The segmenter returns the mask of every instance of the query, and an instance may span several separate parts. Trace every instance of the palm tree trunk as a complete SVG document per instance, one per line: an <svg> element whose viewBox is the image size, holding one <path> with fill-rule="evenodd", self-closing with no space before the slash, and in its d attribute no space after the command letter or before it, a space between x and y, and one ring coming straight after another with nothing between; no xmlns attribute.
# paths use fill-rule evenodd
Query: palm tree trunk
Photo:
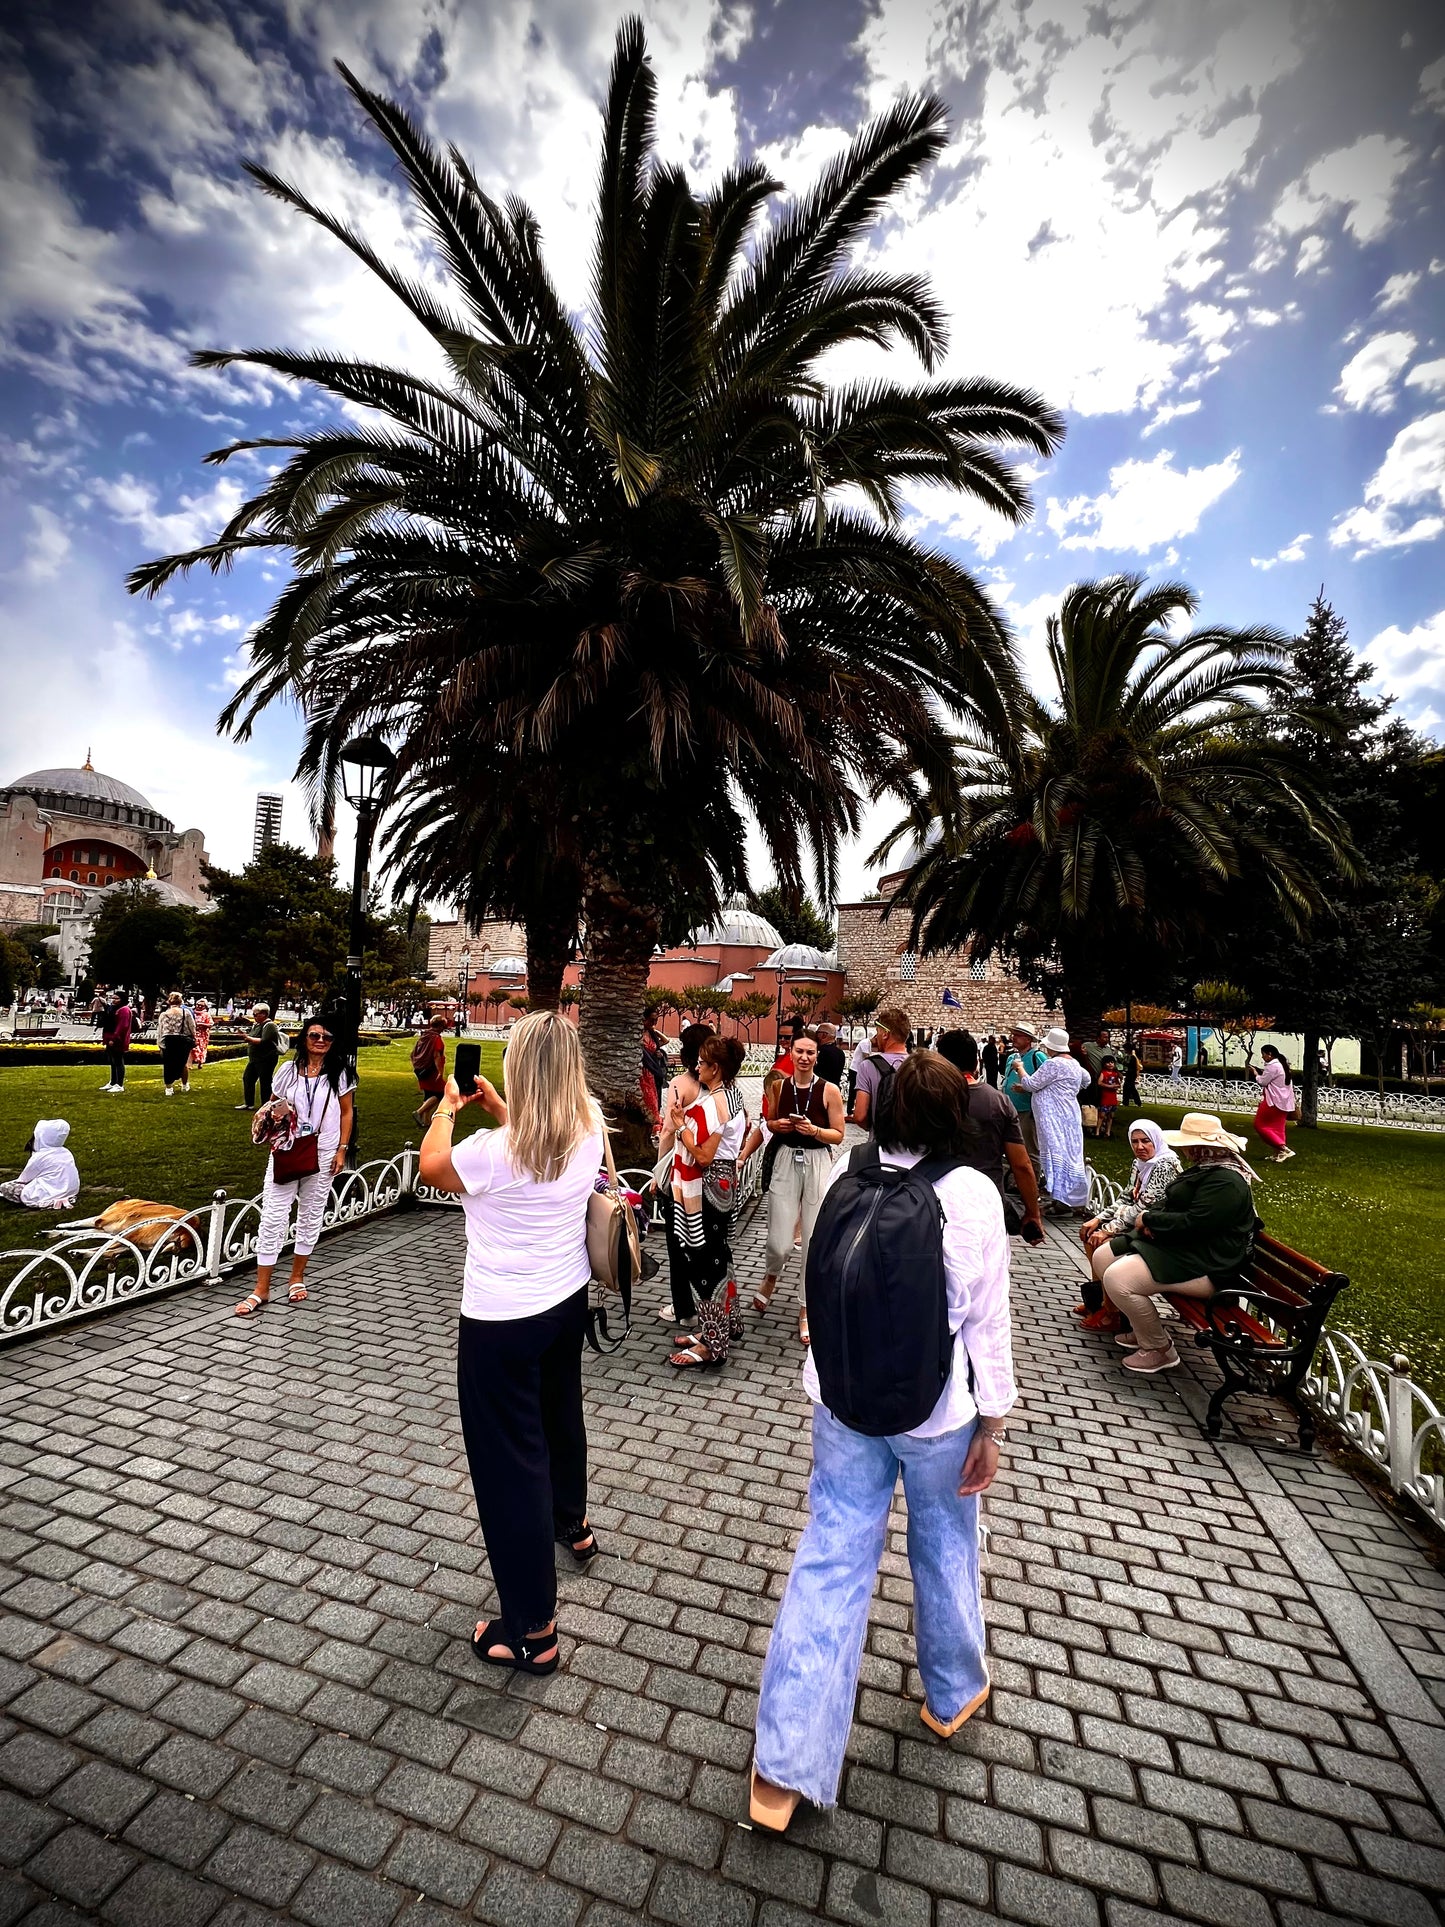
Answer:
<svg viewBox="0 0 1445 1927"><path fill-rule="evenodd" d="M1094 1040L1102 1026L1102 1014L1108 1003L1102 976L1093 962L1093 947L1089 939L1074 939L1060 945L1060 961L1063 984L1061 994L1066 1028L1072 1038Z"/></svg>
<svg viewBox="0 0 1445 1927"><path fill-rule="evenodd" d="M534 908L526 917L528 999L532 1008L554 1010L559 1007L563 976L574 955L577 923L576 907L561 909Z"/></svg>
<svg viewBox="0 0 1445 1927"><path fill-rule="evenodd" d="M1318 1128L1319 1052L1320 1034L1317 1028L1303 1031L1303 1047L1304 1059L1301 1069L1301 1085L1299 1125L1304 1128Z"/></svg>
<svg viewBox="0 0 1445 1927"><path fill-rule="evenodd" d="M640 1097L640 1040L645 992L652 958L660 933L660 917L654 905L636 902L610 877L603 877L586 892L583 908L586 926L584 987L580 1010L580 1032L589 1085L620 1132L613 1145L620 1163L650 1162L651 1127Z"/></svg>

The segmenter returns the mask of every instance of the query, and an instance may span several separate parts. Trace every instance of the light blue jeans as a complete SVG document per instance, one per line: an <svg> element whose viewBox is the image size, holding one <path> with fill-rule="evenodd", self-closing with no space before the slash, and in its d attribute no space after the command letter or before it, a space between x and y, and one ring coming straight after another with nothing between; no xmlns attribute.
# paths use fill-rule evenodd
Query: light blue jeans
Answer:
<svg viewBox="0 0 1445 1927"><path fill-rule="evenodd" d="M907 1548L913 1582L916 1649L929 1711L946 1723L988 1685L979 1577L977 1499L958 1497L958 1480L976 1424L925 1441L903 1435L873 1438L853 1431L815 1404L809 1522L799 1543L766 1656L757 1720L756 1771L767 1782L795 1790L820 1807L834 1807L851 1725L871 1597L884 1547L891 1501L901 1465L908 1510Z"/></svg>

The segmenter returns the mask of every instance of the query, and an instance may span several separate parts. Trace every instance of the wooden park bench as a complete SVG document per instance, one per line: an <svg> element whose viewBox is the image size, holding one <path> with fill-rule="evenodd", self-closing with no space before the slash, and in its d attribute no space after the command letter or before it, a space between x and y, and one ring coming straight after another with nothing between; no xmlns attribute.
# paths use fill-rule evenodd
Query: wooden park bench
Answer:
<svg viewBox="0 0 1445 1927"><path fill-rule="evenodd" d="M1283 1399L1296 1414L1300 1449L1313 1449L1317 1422L1301 1391L1332 1304L1350 1280L1261 1232L1235 1286L1220 1290L1207 1300L1162 1294L1196 1335L1196 1344L1211 1351L1223 1374L1223 1382L1210 1398L1206 1426L1210 1439L1221 1435L1224 1403L1239 1391Z"/></svg>

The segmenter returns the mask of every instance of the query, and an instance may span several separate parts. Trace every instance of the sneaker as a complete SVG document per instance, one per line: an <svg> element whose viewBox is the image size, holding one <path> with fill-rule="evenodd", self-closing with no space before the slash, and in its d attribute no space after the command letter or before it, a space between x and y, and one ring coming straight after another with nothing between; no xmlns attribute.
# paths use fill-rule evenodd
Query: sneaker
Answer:
<svg viewBox="0 0 1445 1927"><path fill-rule="evenodd" d="M1118 1347L1125 1349L1137 1349L1138 1341L1132 1332L1120 1330L1116 1335L1115 1342Z"/></svg>
<svg viewBox="0 0 1445 1927"><path fill-rule="evenodd" d="M1163 1349L1147 1351L1138 1349L1122 1362L1124 1370L1143 1375L1150 1375L1178 1367L1182 1360L1171 1344Z"/></svg>
<svg viewBox="0 0 1445 1927"><path fill-rule="evenodd" d="M233 1109L237 1111L251 1111L252 1107L244 1102L234 1106Z"/></svg>
<svg viewBox="0 0 1445 1927"><path fill-rule="evenodd" d="M172 1097L174 1094L174 1087L170 1085L166 1085L164 1088L164 1096L168 1098Z"/></svg>
<svg viewBox="0 0 1445 1927"><path fill-rule="evenodd" d="M100 1094L108 1094L116 1087L109 1083L104 1086L98 1087Z"/></svg>

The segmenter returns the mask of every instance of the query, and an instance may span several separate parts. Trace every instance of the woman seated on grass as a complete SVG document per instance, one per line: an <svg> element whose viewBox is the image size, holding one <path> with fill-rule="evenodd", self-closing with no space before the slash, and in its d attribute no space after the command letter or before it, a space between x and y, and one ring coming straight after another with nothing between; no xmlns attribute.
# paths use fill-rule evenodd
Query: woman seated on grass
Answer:
<svg viewBox="0 0 1445 1927"><path fill-rule="evenodd" d="M80 1177L75 1159L66 1147L70 1126L65 1119L39 1121L30 1143L30 1156L18 1178L0 1183L0 1199L31 1208L49 1210L68 1209L75 1204L80 1188Z"/></svg>

